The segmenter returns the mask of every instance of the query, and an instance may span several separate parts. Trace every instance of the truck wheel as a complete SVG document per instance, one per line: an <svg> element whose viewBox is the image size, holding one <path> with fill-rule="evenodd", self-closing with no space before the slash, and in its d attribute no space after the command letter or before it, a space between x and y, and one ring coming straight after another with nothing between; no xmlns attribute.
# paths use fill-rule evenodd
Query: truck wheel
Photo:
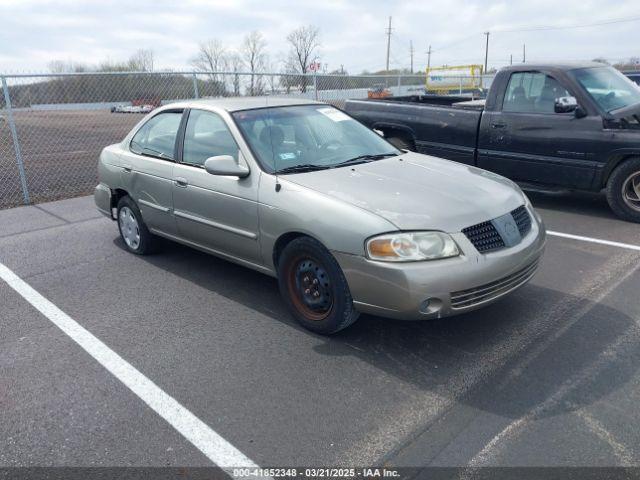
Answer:
<svg viewBox="0 0 640 480"><path fill-rule="evenodd" d="M278 275L280 292L289 309L298 322L307 329L325 335L332 334L349 326L357 320L359 313L355 308L345 277L336 260L324 246L311 237L299 237L290 242L283 250L278 261Z"/></svg>
<svg viewBox="0 0 640 480"><path fill-rule="evenodd" d="M140 211L136 203L128 196L124 196L119 201L117 207L117 212L118 226L121 237L128 251L135 254L144 255L152 253L156 250L157 244L157 239L154 235L150 233L142 218Z"/></svg>
<svg viewBox="0 0 640 480"><path fill-rule="evenodd" d="M615 168L610 177L607 183L606 194L608 202L611 208L616 215L626 220L633 222L640 223L640 158L636 157L625 161Z"/></svg>
<svg viewBox="0 0 640 480"><path fill-rule="evenodd" d="M410 140L404 138L402 137L392 136L387 138L387 142L388 141L397 148L401 150L416 151L414 143Z"/></svg>

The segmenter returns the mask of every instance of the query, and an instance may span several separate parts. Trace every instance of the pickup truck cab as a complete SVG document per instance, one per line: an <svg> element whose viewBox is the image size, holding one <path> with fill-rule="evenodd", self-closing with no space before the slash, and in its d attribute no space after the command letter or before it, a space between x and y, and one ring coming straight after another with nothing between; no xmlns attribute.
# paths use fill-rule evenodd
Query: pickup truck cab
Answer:
<svg viewBox="0 0 640 480"><path fill-rule="evenodd" d="M630 221L640 222L640 88L613 68L594 63L574 65L536 65L524 64L505 68L498 72L485 99L469 101L468 97L437 97L425 95L389 98L382 100L348 100L345 109L352 116L381 133L399 148L413 150L475 166L500 174L531 188L606 191L608 201L615 214Z"/></svg>

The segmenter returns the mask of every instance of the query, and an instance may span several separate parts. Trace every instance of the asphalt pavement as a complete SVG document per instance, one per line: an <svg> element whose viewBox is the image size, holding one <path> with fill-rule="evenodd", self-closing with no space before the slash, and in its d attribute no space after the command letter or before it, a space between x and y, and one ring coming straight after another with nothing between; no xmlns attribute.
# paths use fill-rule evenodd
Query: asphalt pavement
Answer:
<svg viewBox="0 0 640 480"><path fill-rule="evenodd" d="M530 197L550 230L588 238L580 241L551 235L538 275L526 286L485 309L457 317L425 322L403 322L367 316L333 337L318 336L299 327L285 310L274 279L169 241L156 256L138 257L125 252L115 224L96 212L91 196L0 211L0 262L31 287L153 383L233 447L260 466L635 466L640 465L640 310L640 250L593 243L592 238L640 246L640 227L615 218L600 195L531 193ZM212 459L152 406L4 281L0 280L0 466L208 466Z"/></svg>

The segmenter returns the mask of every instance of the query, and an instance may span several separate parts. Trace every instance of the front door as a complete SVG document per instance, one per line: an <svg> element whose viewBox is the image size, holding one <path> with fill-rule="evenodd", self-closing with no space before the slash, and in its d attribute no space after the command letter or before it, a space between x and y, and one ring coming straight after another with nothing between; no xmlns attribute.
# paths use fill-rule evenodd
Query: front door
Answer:
<svg viewBox="0 0 640 480"><path fill-rule="evenodd" d="M174 168L173 200L175 217L180 237L208 249L253 263L261 263L258 239L258 213L257 194L259 178L259 172L254 171L246 178L231 177L208 174L203 165L206 159L218 155L230 155L238 162L245 162L237 144L222 117L210 111L192 109L188 113L181 161Z"/></svg>
<svg viewBox="0 0 640 480"><path fill-rule="evenodd" d="M573 96L555 79L543 72L514 72L510 78L501 111L491 112L488 124L483 125L483 139L479 146L478 166L495 172L517 181L585 189L591 187L596 165L597 142L602 131L602 120L596 116L577 118L574 113L555 113L555 98Z"/></svg>

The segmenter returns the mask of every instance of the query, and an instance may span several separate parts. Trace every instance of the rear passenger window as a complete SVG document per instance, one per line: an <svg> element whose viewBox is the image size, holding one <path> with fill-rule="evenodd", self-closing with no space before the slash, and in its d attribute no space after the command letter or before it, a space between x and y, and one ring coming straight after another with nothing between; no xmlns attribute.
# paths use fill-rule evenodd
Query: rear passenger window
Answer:
<svg viewBox="0 0 640 480"><path fill-rule="evenodd" d="M176 139L182 116L182 112L164 112L154 116L141 127L131 140L130 147L131 151L137 154L151 156L170 160L174 160L174 148Z"/></svg>
<svg viewBox="0 0 640 480"><path fill-rule="evenodd" d="M511 75L503 103L503 112L536 113L555 113L555 98L570 96L571 95L552 77L540 72L518 72Z"/></svg>
<svg viewBox="0 0 640 480"><path fill-rule="evenodd" d="M223 119L215 113L199 110L191 110L189 116L186 127L183 152L183 163L200 166L204 164L205 160L213 156L226 155L231 155L237 162L239 148L227 126Z"/></svg>

